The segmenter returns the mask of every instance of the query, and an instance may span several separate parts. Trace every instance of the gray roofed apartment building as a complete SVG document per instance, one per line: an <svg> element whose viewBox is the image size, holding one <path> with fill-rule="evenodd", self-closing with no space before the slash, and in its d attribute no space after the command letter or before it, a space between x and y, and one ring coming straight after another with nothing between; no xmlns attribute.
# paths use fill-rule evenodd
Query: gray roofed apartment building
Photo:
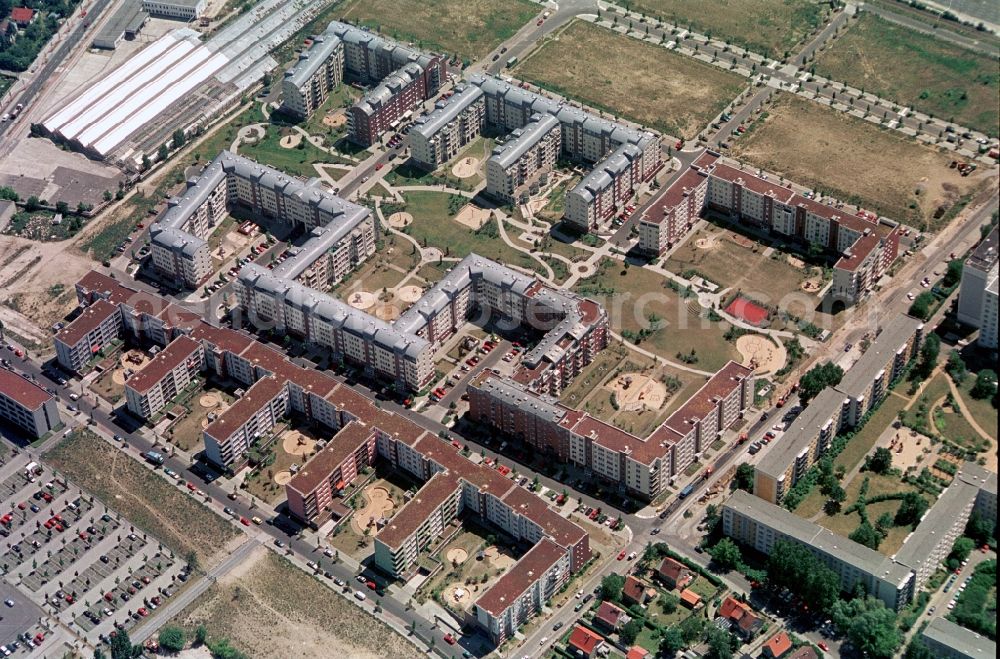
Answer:
<svg viewBox="0 0 1000 659"><path fill-rule="evenodd" d="M486 164L486 193L502 202L517 203L522 201L544 184L547 176L555 166L560 150L560 124L556 118L548 114L535 114L526 125L513 131L508 141L495 147Z"/></svg>
<svg viewBox="0 0 1000 659"><path fill-rule="evenodd" d="M997 350L998 314L998 282L1000 251L1000 229L995 227L966 260L962 272L957 311L957 318L961 323L980 330L979 345L987 349Z"/></svg>
<svg viewBox="0 0 1000 659"><path fill-rule="evenodd" d="M302 119L309 118L327 99L331 91L342 83L344 68L344 46L340 38L328 27L326 32L315 37L309 49L300 54L297 62L286 72L282 81L282 111Z"/></svg>
<svg viewBox="0 0 1000 659"><path fill-rule="evenodd" d="M417 119L414 123L409 135L413 160L418 164L429 169L433 169L452 159L468 144L480 135L485 119L485 98L481 89L472 85L458 85L450 98L438 102L432 112Z"/></svg>
<svg viewBox="0 0 1000 659"><path fill-rule="evenodd" d="M997 656L995 642L977 633L960 626L940 616L935 616L920 633L920 637L932 656L944 659L991 659Z"/></svg>

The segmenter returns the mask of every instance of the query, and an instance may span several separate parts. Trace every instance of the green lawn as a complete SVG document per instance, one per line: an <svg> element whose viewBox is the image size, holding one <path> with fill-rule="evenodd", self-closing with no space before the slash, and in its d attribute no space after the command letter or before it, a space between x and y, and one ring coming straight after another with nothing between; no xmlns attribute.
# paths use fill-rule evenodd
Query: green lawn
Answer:
<svg viewBox="0 0 1000 659"><path fill-rule="evenodd" d="M417 191L405 194L405 210L413 216L414 220L404 231L415 238L421 245L435 246L442 250L446 256L462 258L473 252L509 265L514 265L537 271L542 268L535 260L505 244L499 237L495 221L491 221L482 229L474 231L454 221L455 215L468 200L442 192Z"/></svg>
<svg viewBox="0 0 1000 659"><path fill-rule="evenodd" d="M633 0L628 4L634 10L686 28L777 58L792 48L825 20L826 5L812 0L715 0L708 2L701 0Z"/></svg>
<svg viewBox="0 0 1000 659"><path fill-rule="evenodd" d="M257 161L293 175L309 178L318 176L313 163L334 162L338 160L304 140L295 148L285 148L280 145L282 133L291 131L273 126L268 126L264 139L254 144L242 144L239 150L240 155L244 155Z"/></svg>
<svg viewBox="0 0 1000 659"><path fill-rule="evenodd" d="M863 13L858 21L825 52L818 56L815 63L817 74L844 82L878 95L913 107L919 110L997 136L1000 118L997 97L1000 92L1000 69L995 59L968 50L938 38L913 31L868 13Z"/></svg>
<svg viewBox="0 0 1000 659"><path fill-rule="evenodd" d="M689 355L693 350L696 359L691 365L699 370L716 371L731 359L740 359L734 345L724 339L727 323L712 323L698 316L695 302L682 301L679 294L666 287L666 279L653 271L637 267L626 268L622 263L605 258L594 276L579 281L572 289L595 299L607 309L612 330L616 332L635 332L653 328L650 319L656 321L657 328L641 342L641 346L671 360L677 360L679 355Z"/></svg>
<svg viewBox="0 0 1000 659"><path fill-rule="evenodd" d="M339 14L345 19L376 29L386 36L405 41L413 41L418 48L440 51L463 59L474 60L484 56L510 37L542 11L542 7L525 0L347 0Z"/></svg>
<svg viewBox="0 0 1000 659"><path fill-rule="evenodd" d="M979 425L996 441L998 430L998 417L997 410L988 399L978 400L972 397L971 390L975 383L975 375L970 373L959 388L961 404L968 410Z"/></svg>
<svg viewBox="0 0 1000 659"><path fill-rule="evenodd" d="M890 391L877 410L868 419L863 428L859 430L835 460L835 465L842 465L846 471L852 470L870 451L881 434L896 418L898 413L907 403L906 399Z"/></svg>

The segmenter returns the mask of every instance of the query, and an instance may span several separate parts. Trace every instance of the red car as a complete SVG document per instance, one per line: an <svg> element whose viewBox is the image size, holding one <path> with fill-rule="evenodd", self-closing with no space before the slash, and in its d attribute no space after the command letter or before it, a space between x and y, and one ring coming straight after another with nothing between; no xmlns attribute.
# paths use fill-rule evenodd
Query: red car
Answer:
<svg viewBox="0 0 1000 659"><path fill-rule="evenodd" d="M105 593L104 598L107 601L113 601L114 597L113 593L112 592L109 592Z"/></svg>
<svg viewBox="0 0 1000 659"><path fill-rule="evenodd" d="M35 646L40 645L43 641L44 643L45 638L44 634L40 633L38 633L34 638Z"/></svg>
<svg viewBox="0 0 1000 659"><path fill-rule="evenodd" d="M137 612L140 616L145 617L149 615L149 611L145 608L144 607L140 607Z"/></svg>
<svg viewBox="0 0 1000 659"><path fill-rule="evenodd" d="M453 645L457 642L455 638L452 634L448 633L443 637L445 642L449 644L449 645Z"/></svg>
<svg viewBox="0 0 1000 659"><path fill-rule="evenodd" d="M818 647L825 652L829 652L829 648L826 643L822 641L818 643Z"/></svg>
<svg viewBox="0 0 1000 659"><path fill-rule="evenodd" d="M27 502L22 502L18 504L18 509L23 510L27 507Z"/></svg>
<svg viewBox="0 0 1000 659"><path fill-rule="evenodd" d="M250 520L245 517L241 517L239 522L245 526L250 526L251 523Z"/></svg>
<svg viewBox="0 0 1000 659"><path fill-rule="evenodd" d="M623 549L618 555L616 560L621 561L625 559L626 553Z"/></svg>
<svg viewBox="0 0 1000 659"><path fill-rule="evenodd" d="M380 162L376 164L375 169L377 171L381 169L384 165L385 164Z"/></svg>
<svg viewBox="0 0 1000 659"><path fill-rule="evenodd" d="M193 483L189 482L188 484L187 482L187 488L192 491L193 491L197 488L196 487Z"/></svg>
<svg viewBox="0 0 1000 659"><path fill-rule="evenodd" d="M373 591L377 589L377 584L373 581L367 581L366 585L368 589L373 590Z"/></svg>

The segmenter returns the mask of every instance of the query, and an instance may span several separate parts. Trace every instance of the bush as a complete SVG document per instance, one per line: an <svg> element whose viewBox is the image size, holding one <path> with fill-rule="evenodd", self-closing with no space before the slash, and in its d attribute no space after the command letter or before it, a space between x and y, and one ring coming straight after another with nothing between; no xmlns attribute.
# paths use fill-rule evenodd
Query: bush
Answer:
<svg viewBox="0 0 1000 659"><path fill-rule="evenodd" d="M186 640L184 631L179 627L168 625L161 629L158 636L158 642L160 647L170 652L178 652L184 649Z"/></svg>

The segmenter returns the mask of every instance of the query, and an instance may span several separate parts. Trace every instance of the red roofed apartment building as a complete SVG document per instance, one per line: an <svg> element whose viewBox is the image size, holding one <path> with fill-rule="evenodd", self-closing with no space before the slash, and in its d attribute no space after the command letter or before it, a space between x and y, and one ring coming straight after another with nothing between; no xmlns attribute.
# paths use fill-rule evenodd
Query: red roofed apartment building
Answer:
<svg viewBox="0 0 1000 659"><path fill-rule="evenodd" d="M185 335L181 335L175 339L163 350L158 353L144 368L127 379L125 385L125 392L128 410L134 415L142 419L147 419L160 411L165 405L194 380L203 367L204 349L201 343Z"/></svg>
<svg viewBox="0 0 1000 659"><path fill-rule="evenodd" d="M26 432L31 438L39 438L62 424L56 400L53 396L36 384L7 369L0 369L0 418Z"/></svg>
<svg viewBox="0 0 1000 659"><path fill-rule="evenodd" d="M879 221L873 217L851 214L795 193L785 186L719 161L719 154L706 151L650 205L639 221L639 251L657 258L682 240L706 207L729 214L732 219L807 244L818 244L830 252L842 255L834 267L832 296L852 305L865 296L898 256L899 230L895 223Z"/></svg>
<svg viewBox="0 0 1000 659"><path fill-rule="evenodd" d="M79 373L93 356L119 336L122 328L122 320L119 306L103 299L99 299L83 310L81 314L56 334L54 340L58 364L69 372Z"/></svg>

